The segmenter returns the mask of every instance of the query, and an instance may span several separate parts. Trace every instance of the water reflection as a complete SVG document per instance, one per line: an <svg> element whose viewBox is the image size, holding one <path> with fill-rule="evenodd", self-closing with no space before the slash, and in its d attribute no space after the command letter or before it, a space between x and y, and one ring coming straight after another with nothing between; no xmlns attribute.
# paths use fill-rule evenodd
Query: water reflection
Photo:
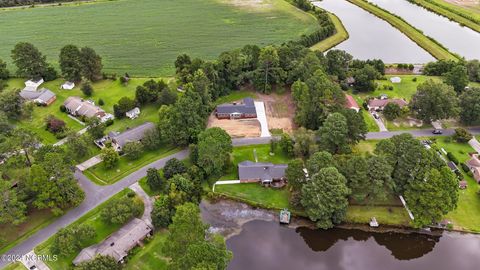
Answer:
<svg viewBox="0 0 480 270"><path fill-rule="evenodd" d="M324 231L301 228L296 230L281 226L277 222L259 221L252 221L244 225L241 233L227 240L227 246L234 252L234 257L230 264L228 269L297 269L342 270L346 269L365 270L383 269L394 270L426 270L430 269L441 270L459 269L464 270L477 269L480 264L480 257L477 253L480 249L480 238L475 235L464 235L453 233L445 233L441 236L429 236L418 234L384 233L370 233L357 230L350 230L336 229Z"/></svg>

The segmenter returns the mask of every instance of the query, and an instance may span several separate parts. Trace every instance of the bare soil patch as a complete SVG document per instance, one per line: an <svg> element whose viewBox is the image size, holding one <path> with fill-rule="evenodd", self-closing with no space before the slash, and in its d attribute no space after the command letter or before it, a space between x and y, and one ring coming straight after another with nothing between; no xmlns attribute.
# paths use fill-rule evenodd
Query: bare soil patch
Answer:
<svg viewBox="0 0 480 270"><path fill-rule="evenodd" d="M253 137L259 137L261 134L260 122L256 119L237 119L233 120L227 119L217 119L213 113L209 118L208 123L208 127L219 127L225 130L232 138Z"/></svg>
<svg viewBox="0 0 480 270"><path fill-rule="evenodd" d="M284 132L291 133L296 127L293 120L295 113L295 106L290 92L287 92L281 95L274 93L268 95L262 94L257 94L258 96L257 100L263 101L265 105L267 117L268 125L270 130L275 129L282 129Z"/></svg>

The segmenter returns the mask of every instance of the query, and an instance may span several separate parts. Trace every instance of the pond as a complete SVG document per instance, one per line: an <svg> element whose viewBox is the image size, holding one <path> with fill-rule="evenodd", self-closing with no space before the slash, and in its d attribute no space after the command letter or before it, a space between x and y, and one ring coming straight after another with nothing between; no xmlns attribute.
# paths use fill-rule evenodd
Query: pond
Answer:
<svg viewBox="0 0 480 270"><path fill-rule="evenodd" d="M431 12L426 9L411 3L406 0L368 0L373 3L374 3L390 12L400 16L410 24L424 32L424 34L433 38L442 44L452 52L456 53L469 59L480 59L480 33L477 32L467 27L463 27L459 24L444 17Z"/></svg>
<svg viewBox="0 0 480 270"><path fill-rule="evenodd" d="M443 232L428 234L396 232L368 232L357 229L345 229L315 230L304 226L308 224L301 220L295 220L292 228L280 225L276 219L275 213L264 210L254 209L240 203L222 201L214 204L202 202L202 215L205 221L212 225L212 230L221 233L227 237L227 247L235 254L228 268L232 270L257 269L293 269L344 270L348 269L363 270L387 269L392 270L424 270L428 269L443 270L459 269L464 270L477 269L480 264L480 257L477 253L480 249L480 235Z"/></svg>
<svg viewBox="0 0 480 270"><path fill-rule="evenodd" d="M313 2L313 4L335 14L342 22L349 34L349 39L336 46L335 49L340 49L348 52L358 59L381 59L387 63L424 63L435 60L430 54L420 47L401 32L384 21L356 6L344 0L324 0L320 2Z"/></svg>

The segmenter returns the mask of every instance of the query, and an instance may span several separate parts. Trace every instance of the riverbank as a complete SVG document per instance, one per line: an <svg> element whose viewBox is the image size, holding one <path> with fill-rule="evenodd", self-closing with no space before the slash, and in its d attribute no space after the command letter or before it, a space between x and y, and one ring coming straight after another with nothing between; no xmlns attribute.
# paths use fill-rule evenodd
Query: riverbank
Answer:
<svg viewBox="0 0 480 270"><path fill-rule="evenodd" d="M430 54L437 59L445 59L458 60L460 57L452 53L442 45L438 42L432 38L424 35L421 30L418 29L409 24L403 19L379 7L364 0L346 0L349 2L363 9L388 23L403 33L414 42L419 46L426 50Z"/></svg>
<svg viewBox="0 0 480 270"><path fill-rule="evenodd" d="M340 19L335 15L334 14L329 12L328 14L330 18L335 26L336 31L335 34L311 47L312 50L318 50L322 52L324 52L332 48L341 43L349 38L349 33L348 33Z"/></svg>
<svg viewBox="0 0 480 270"><path fill-rule="evenodd" d="M428 10L437 14L445 17L460 24L460 25L465 26L475 31L480 33L480 19L480 15L474 14L467 14L466 10L446 3L444 1L432 0L407 0L410 2L427 9Z"/></svg>

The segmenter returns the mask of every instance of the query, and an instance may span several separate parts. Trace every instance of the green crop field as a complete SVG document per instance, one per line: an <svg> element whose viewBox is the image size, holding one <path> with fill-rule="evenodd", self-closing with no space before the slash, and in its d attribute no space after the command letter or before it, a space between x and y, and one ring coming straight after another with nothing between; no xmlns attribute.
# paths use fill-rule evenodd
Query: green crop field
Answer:
<svg viewBox="0 0 480 270"><path fill-rule="evenodd" d="M303 34L312 32L319 27L313 15L305 13L283 0L174 0L117 0L86 4L0 10L0 58L8 62L12 71L10 52L16 43L23 41L31 42L47 55L47 60L56 66L60 49L67 44L92 47L103 57L104 71L121 74L125 72L137 76L165 76L174 74L174 62L178 54L187 53L194 57L213 59L223 51L242 47L247 44L265 45L270 44L279 44L299 37Z"/></svg>

